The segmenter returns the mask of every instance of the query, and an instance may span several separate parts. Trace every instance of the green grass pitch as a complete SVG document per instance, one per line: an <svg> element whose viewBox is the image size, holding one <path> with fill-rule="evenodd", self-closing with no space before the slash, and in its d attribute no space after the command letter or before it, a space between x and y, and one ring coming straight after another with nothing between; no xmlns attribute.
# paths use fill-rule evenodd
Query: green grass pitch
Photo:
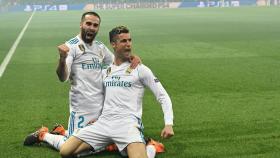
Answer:
<svg viewBox="0 0 280 158"><path fill-rule="evenodd" d="M118 25L126 25L131 29L134 45L134 52L142 58L143 63L150 67L166 88L172 99L175 118L175 136L169 140L160 140L160 132L163 126L163 118L161 109L150 91L145 91L143 120L145 127L145 135L162 141L166 148L166 153L158 155L159 158L278 158L280 154L280 48L280 19L280 9L275 7L267 8L263 7L257 8L241 7L237 8L155 9L130 10L98 11L102 18L101 28L97 38L109 46L108 33L111 28ZM65 12L36 12L0 82L0 158L54 158L59 157L58 152L47 147L26 147L22 146L25 136L43 124L51 128L54 123L59 122L66 126L68 117L68 83L60 83L55 73L58 57L56 46L76 35L79 30L79 20L82 12L72 11ZM0 15L0 64L29 17L32 13L6 13ZM120 156L117 154L110 154L104 153L95 157L114 158Z"/></svg>

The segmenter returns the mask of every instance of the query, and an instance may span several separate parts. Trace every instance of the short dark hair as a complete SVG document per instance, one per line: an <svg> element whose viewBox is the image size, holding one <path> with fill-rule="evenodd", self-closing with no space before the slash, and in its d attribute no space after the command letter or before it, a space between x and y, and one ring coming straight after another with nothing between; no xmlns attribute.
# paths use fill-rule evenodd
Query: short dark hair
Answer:
<svg viewBox="0 0 280 158"><path fill-rule="evenodd" d="M127 27L123 26L118 26L114 28L109 32L109 35L110 43L115 42L116 38L115 40L116 35L118 35L122 33L129 33L129 29Z"/></svg>
<svg viewBox="0 0 280 158"><path fill-rule="evenodd" d="M81 18L81 22L84 21L86 15L92 15L98 17L99 21L99 23L101 23L101 19L99 15L95 12L91 11L89 11L84 13L83 13Z"/></svg>

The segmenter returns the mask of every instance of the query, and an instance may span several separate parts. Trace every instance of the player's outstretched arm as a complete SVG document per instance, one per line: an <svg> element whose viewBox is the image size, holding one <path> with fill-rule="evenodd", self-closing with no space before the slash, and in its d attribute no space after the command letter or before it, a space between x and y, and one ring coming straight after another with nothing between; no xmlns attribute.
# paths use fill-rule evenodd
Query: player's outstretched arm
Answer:
<svg viewBox="0 0 280 158"><path fill-rule="evenodd" d="M60 57L58 64L58 66L56 72L60 81L63 82L67 79L68 73L66 62L66 57L68 56L69 48L65 45L67 44L61 44L63 45L59 45L58 48L59 53Z"/></svg>
<svg viewBox="0 0 280 158"><path fill-rule="evenodd" d="M173 126L173 112L172 103L170 98L168 94L160 82L154 75L151 70L143 65L139 67L139 75L141 79L141 80L144 84L146 86L150 88L157 100L161 105L164 116L165 127L164 128L161 133L161 136L164 138L169 138L173 136L174 135Z"/></svg>

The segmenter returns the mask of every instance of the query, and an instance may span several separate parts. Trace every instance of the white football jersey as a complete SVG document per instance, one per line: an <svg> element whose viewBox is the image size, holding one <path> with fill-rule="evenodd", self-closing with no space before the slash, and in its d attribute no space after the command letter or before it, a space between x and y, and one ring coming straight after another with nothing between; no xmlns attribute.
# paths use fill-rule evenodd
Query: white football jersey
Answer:
<svg viewBox="0 0 280 158"><path fill-rule="evenodd" d="M98 41L93 41L92 45L87 44L82 41L78 34L77 36L73 38L65 43L70 49L68 55L66 59L66 64L70 75L66 78L70 80L71 86L69 97L70 107L70 111L82 113L87 113L92 112L96 113L96 118L100 115L102 108L104 99L104 95L102 83L102 69L105 65L109 66L112 62L114 57L110 50L102 43Z"/></svg>
<svg viewBox="0 0 280 158"><path fill-rule="evenodd" d="M139 65L133 70L129 69L130 65L129 61L117 66L113 64L109 67L103 73L103 84L105 88L105 97L103 110L100 119L103 118L108 120L121 119L130 119L141 120L142 114L142 99L144 95L144 90L146 86L152 91L156 98L159 103L161 104L164 115L164 120L166 125L173 125L173 115L172 104L169 96L157 78L153 74L151 70L143 64Z"/></svg>

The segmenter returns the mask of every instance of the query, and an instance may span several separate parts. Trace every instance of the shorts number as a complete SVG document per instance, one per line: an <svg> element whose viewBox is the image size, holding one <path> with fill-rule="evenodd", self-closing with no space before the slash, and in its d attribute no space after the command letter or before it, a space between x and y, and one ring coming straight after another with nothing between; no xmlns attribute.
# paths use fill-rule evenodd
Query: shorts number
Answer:
<svg viewBox="0 0 280 158"><path fill-rule="evenodd" d="M84 123L84 117L83 116L79 116L78 128L83 128L85 126L81 125Z"/></svg>

